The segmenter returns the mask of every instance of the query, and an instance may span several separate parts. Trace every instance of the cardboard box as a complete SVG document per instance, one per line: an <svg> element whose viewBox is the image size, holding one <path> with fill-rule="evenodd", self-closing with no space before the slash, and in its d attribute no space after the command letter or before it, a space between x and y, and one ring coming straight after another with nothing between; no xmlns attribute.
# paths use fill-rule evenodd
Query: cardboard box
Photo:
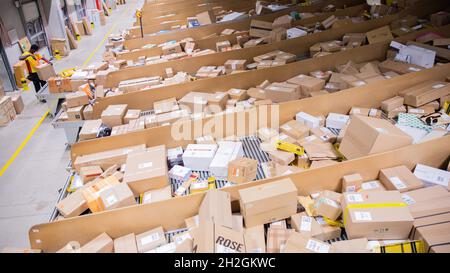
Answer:
<svg viewBox="0 0 450 273"><path fill-rule="evenodd" d="M358 239L348 240L332 242L331 245L331 253L370 253L370 252L367 246L368 242L367 238L360 238Z"/></svg>
<svg viewBox="0 0 450 273"><path fill-rule="evenodd" d="M384 111L389 112L393 110L402 106L403 106L404 100L404 98L400 96L396 96L389 99L385 100L381 102L381 109Z"/></svg>
<svg viewBox="0 0 450 273"><path fill-rule="evenodd" d="M84 245L79 249L80 253L112 253L114 249L114 245L113 241L110 236L109 237L107 233L103 233L98 236Z"/></svg>
<svg viewBox="0 0 450 273"><path fill-rule="evenodd" d="M446 223L434 224L434 225L417 228L416 233L416 238L423 241L425 246L424 247L425 253L440 253L438 252L446 253L448 248L442 248L442 246L446 246L450 240L450 235L449 231L450 227L450 223Z"/></svg>
<svg viewBox="0 0 450 273"><path fill-rule="evenodd" d="M338 19L337 20L336 16L332 15L330 16L323 21L321 23L321 27L322 25L323 29L327 29L331 27Z"/></svg>
<svg viewBox="0 0 450 273"><path fill-rule="evenodd" d="M228 172L228 164L229 162L241 157L244 155L243 150L242 142L223 141L219 141L218 144L219 146L217 150L213 159L210 164L209 169L212 175L219 179L226 179Z"/></svg>
<svg viewBox="0 0 450 273"><path fill-rule="evenodd" d="M205 171L209 170L209 167L213 159L218 147L216 144L189 144L185 150L182 157L183 158L184 166L193 170L200 171Z"/></svg>
<svg viewBox="0 0 450 273"><path fill-rule="evenodd" d="M450 15L448 12L444 11L440 11L440 12L435 13L430 16L430 20L432 25L435 26L442 26L448 24L450 21Z"/></svg>
<svg viewBox="0 0 450 273"><path fill-rule="evenodd" d="M125 184L126 182L136 196L149 190L162 188L168 185L167 167L166 160L166 149L165 145L152 147L147 149L147 151L132 153L129 154L126 161L126 168L123 180Z"/></svg>
<svg viewBox="0 0 450 273"><path fill-rule="evenodd" d="M226 70L228 71L227 74L231 73L231 71L238 70L246 70L247 62L247 60L243 59L245 60L227 60L224 65Z"/></svg>
<svg viewBox="0 0 450 273"><path fill-rule="evenodd" d="M371 44L389 41L393 40L393 37L389 26L385 26L368 32L366 34L369 44Z"/></svg>
<svg viewBox="0 0 450 273"><path fill-rule="evenodd" d="M200 221L199 227L192 229L190 232L193 238L193 246L194 252L201 253L245 253L246 251L243 231L238 231L233 229L209 222L204 222Z"/></svg>
<svg viewBox="0 0 450 273"><path fill-rule="evenodd" d="M435 184L445 186L443 187L448 187L450 182L450 172L421 164L417 164L414 170L414 175L423 181L421 182Z"/></svg>
<svg viewBox="0 0 450 273"><path fill-rule="evenodd" d="M192 172L192 170L183 166L178 165L174 165L169 172L169 177L173 179L181 181L185 181L188 179Z"/></svg>
<svg viewBox="0 0 450 273"><path fill-rule="evenodd" d="M244 233L244 239L247 253L265 253L266 251L266 246L265 237L264 226L262 225L258 225L253 227L247 228L245 228Z"/></svg>
<svg viewBox="0 0 450 273"><path fill-rule="evenodd" d="M145 204L157 202L170 199L172 198L171 190L171 186L167 186L160 189L157 189L145 192L142 197L142 204Z"/></svg>
<svg viewBox="0 0 450 273"><path fill-rule="evenodd" d="M326 127L319 127L321 128L317 128L311 129L311 135L316 136L319 141L316 141L316 139L313 139L310 141L318 143L326 142L335 143L337 138L335 134L329 129ZM309 142L308 139L303 139L303 141L301 142L305 141L305 143L301 143L304 145Z"/></svg>
<svg viewBox="0 0 450 273"><path fill-rule="evenodd" d="M120 237L114 240L114 252L117 253L138 253L137 249L136 238L135 234L134 233L130 233L130 234Z"/></svg>
<svg viewBox="0 0 450 273"><path fill-rule="evenodd" d="M216 112L220 112L224 110L228 99L228 93L220 92L216 92L218 93L210 94L207 98L208 104L208 108L211 109L215 110ZM214 107L215 109L212 108Z"/></svg>
<svg viewBox="0 0 450 273"><path fill-rule="evenodd" d="M319 91L323 89L325 85L325 81L324 80L308 76L302 74L287 80L288 84L289 83L300 85L302 98L303 97L308 97L311 92Z"/></svg>
<svg viewBox="0 0 450 273"><path fill-rule="evenodd" d="M66 94L66 99L67 107L70 108L76 107L89 104L89 98L86 94L85 92L78 91L76 92Z"/></svg>
<svg viewBox="0 0 450 273"><path fill-rule="evenodd" d="M363 179L361 175L358 173L353 174L347 175L342 178L342 192L356 192L360 190L361 188L361 184L363 183Z"/></svg>
<svg viewBox="0 0 450 273"><path fill-rule="evenodd" d="M243 157L233 160L228 163L228 174L227 181L238 184L252 181L256 179L258 165L258 161L256 160L244 157Z"/></svg>
<svg viewBox="0 0 450 273"><path fill-rule="evenodd" d="M71 108L68 108L67 111L68 119L69 121L82 120L84 119L83 115L83 111L85 106L83 105L84 106L79 106Z"/></svg>
<svg viewBox="0 0 450 273"><path fill-rule="evenodd" d="M167 44L161 48L163 52L163 55L168 55L176 53L178 53L182 52L182 49L179 43L169 43L171 44Z"/></svg>
<svg viewBox="0 0 450 273"><path fill-rule="evenodd" d="M127 105L125 104L120 104L118 105L110 105L102 112L101 116L102 122L110 128L111 128L115 126L122 125L124 121L124 117L126 113L127 109Z"/></svg>
<svg viewBox="0 0 450 273"><path fill-rule="evenodd" d="M16 114L21 114L24 108L24 104L22 98L23 97L19 94L14 94L16 95L11 96L11 100L13 104ZM2 96L0 90L0 97ZM0 84L1 86L1 82Z"/></svg>
<svg viewBox="0 0 450 273"><path fill-rule="evenodd" d="M411 137L393 125L389 122L385 120L370 117L354 116L351 120L342 141L340 145L340 152L348 159L352 159L372 154L379 153L403 147L412 144L412 140Z"/></svg>
<svg viewBox="0 0 450 273"><path fill-rule="evenodd" d="M211 222L224 227L232 228L232 218L231 203L230 194L226 192L214 189L207 192L200 206L199 211L199 218L200 222L206 221Z"/></svg>
<svg viewBox="0 0 450 273"><path fill-rule="evenodd" d="M69 78L62 78L56 77L52 77L48 79L49 92L51 93L55 93L70 92L73 90L71 84L71 79Z"/></svg>
<svg viewBox="0 0 450 273"><path fill-rule="evenodd" d="M183 106L190 110L191 113L195 113L204 112L205 109L207 105L208 101L209 94L207 93L193 92L189 92L189 93L179 100L180 107L181 106Z"/></svg>
<svg viewBox="0 0 450 273"><path fill-rule="evenodd" d="M124 117L124 123L127 124L132 120L134 120L138 119L141 113L141 110L133 109L128 109L125 116Z"/></svg>
<svg viewBox="0 0 450 273"><path fill-rule="evenodd" d="M331 250L329 244L319 240L308 237L299 233L292 233L286 241L286 245L283 252L286 253L329 253Z"/></svg>
<svg viewBox="0 0 450 273"><path fill-rule="evenodd" d="M84 184L93 180L100 176L103 172L103 170L98 166L88 166L84 167L81 167L80 170L79 174Z"/></svg>
<svg viewBox="0 0 450 273"><path fill-rule="evenodd" d="M329 113L326 120L326 127L330 128L339 129L339 130L343 128L349 122L350 118L348 115L346 115L335 113Z"/></svg>
<svg viewBox="0 0 450 273"><path fill-rule="evenodd" d="M105 210L105 205L100 197L100 193L105 190L112 187L112 186L120 184L119 180L114 176L109 176L103 179L99 179L92 182L87 185L82 190L82 194L87 203L88 206L91 212L99 212Z"/></svg>
<svg viewBox="0 0 450 273"><path fill-rule="evenodd" d="M248 227L268 223L287 218L296 212L297 196L297 189L289 178L285 178L277 181L268 183L261 185L239 190L240 205L242 216L243 214L246 227Z"/></svg>
<svg viewBox="0 0 450 273"><path fill-rule="evenodd" d="M93 109L92 105L88 104L90 105L86 105L83 109L83 116L84 120L92 120L93 118Z"/></svg>
<svg viewBox="0 0 450 273"><path fill-rule="evenodd" d="M231 99L235 100L240 101L244 100L248 98L247 94L247 90L243 89L239 89L233 88L229 90L228 91L228 95L229 95Z"/></svg>
<svg viewBox="0 0 450 273"><path fill-rule="evenodd" d="M279 27L288 29L292 26L293 20L293 18L289 15L284 15L275 19L272 24L272 29L281 28Z"/></svg>
<svg viewBox="0 0 450 273"><path fill-rule="evenodd" d="M52 77L56 77L56 73L54 69L53 65L46 63L45 64L41 64L36 67L38 76L39 76L39 79L43 81L47 81L48 79Z"/></svg>
<svg viewBox="0 0 450 273"><path fill-rule="evenodd" d="M319 223L314 217L310 216L305 212L295 214L291 216L291 225L295 230L297 232L308 237L309 237L324 241L334 239L340 236L340 228L327 225L323 220ZM323 218L316 218L321 219Z"/></svg>
<svg viewBox="0 0 450 273"><path fill-rule="evenodd" d="M305 125L301 123L296 120L292 120L280 126L280 132L281 132L296 140L309 136L309 128Z"/></svg>
<svg viewBox="0 0 450 273"><path fill-rule="evenodd" d="M126 183L120 183L104 190L99 193L100 198L103 204L105 210L109 210L117 208L129 206L136 205L136 201L134 197L133 193L129 187Z"/></svg>
<svg viewBox="0 0 450 273"><path fill-rule="evenodd" d="M370 191L363 194L359 193L343 193L342 203L344 219L344 223L348 238L352 239L365 237L370 240L391 239L407 239L413 223L413 218L407 206L403 201L399 192L395 191Z"/></svg>
<svg viewBox="0 0 450 273"><path fill-rule="evenodd" d="M296 120L301 123L302 123L308 127L308 128L312 129L320 127L320 119L309 114L304 112L300 112L296 114Z"/></svg>
<svg viewBox="0 0 450 273"><path fill-rule="evenodd" d="M227 49L231 47L231 45L230 41L220 41L222 42L217 42L216 45L216 51L219 52L225 51Z"/></svg>
<svg viewBox="0 0 450 273"><path fill-rule="evenodd" d="M196 15L197 20L200 25L206 25L215 23L216 19L214 13L210 10L203 12Z"/></svg>
<svg viewBox="0 0 450 273"><path fill-rule="evenodd" d="M88 209L88 207L87 203L83 197L81 190L79 190L69 195L58 203L56 207L59 213L66 218L68 218L78 216Z"/></svg>
<svg viewBox="0 0 450 273"><path fill-rule="evenodd" d="M265 88L265 95L267 99L269 99L274 102L281 102L295 100L299 99L301 97L300 88L294 85L285 84L277 83L273 83L271 84Z"/></svg>
<svg viewBox="0 0 450 273"><path fill-rule="evenodd" d="M390 60L389 59L380 63L379 66L380 71L384 73L391 71L392 71L399 74L404 74L413 72L417 72L423 70L424 68L414 64L409 64L407 63Z"/></svg>
<svg viewBox="0 0 450 273"><path fill-rule="evenodd" d="M450 84L445 82L439 81L429 81L422 84L405 90L401 93L405 98L404 104L416 107L419 107L423 105L445 96L450 95Z"/></svg>
<svg viewBox="0 0 450 273"><path fill-rule="evenodd" d="M379 175L379 179L383 184L387 190L397 190L401 192L409 191L414 190L420 188L424 186L423 182L416 177L406 166L402 165L401 166L391 167L392 168L381 169Z"/></svg>
<svg viewBox="0 0 450 273"><path fill-rule="evenodd" d="M143 233L136 235L136 237L137 249L139 253L145 253L151 250L163 245L167 243L165 236L164 231L162 227L158 227Z"/></svg>
<svg viewBox="0 0 450 273"><path fill-rule="evenodd" d="M314 209L317 213L318 215L326 217L334 221L335 220L341 215L342 211L342 209L339 203L329 198L321 196L322 197L317 198L314 203Z"/></svg>

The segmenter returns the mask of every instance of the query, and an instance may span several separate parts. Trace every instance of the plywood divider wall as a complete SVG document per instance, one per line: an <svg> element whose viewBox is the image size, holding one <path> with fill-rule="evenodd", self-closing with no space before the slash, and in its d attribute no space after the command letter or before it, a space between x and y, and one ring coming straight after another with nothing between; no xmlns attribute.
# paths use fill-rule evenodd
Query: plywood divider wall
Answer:
<svg viewBox="0 0 450 273"><path fill-rule="evenodd" d="M254 19L266 21L272 21L276 18L283 15L288 14L292 11L303 12L318 12L323 8L323 3L312 6L302 7L297 6L286 9L265 15L257 16L248 19L219 23L180 30L176 30L152 36L127 40L123 43L126 49L134 49L139 48L147 44L158 44L173 40L180 40L184 38L190 37L196 40L198 40L209 35L222 32L225 28L238 29L242 29L238 26L245 25L243 26L249 25L251 20ZM361 5L362 0L343 0L341 1L336 1L340 4L335 3L337 7ZM325 3L333 2L335 1L327 1ZM249 29L247 27L243 29Z"/></svg>
<svg viewBox="0 0 450 273"><path fill-rule="evenodd" d="M300 20L294 21L294 26L301 25L306 25L314 23L323 21L331 15L340 16L355 16L364 10L365 5L359 5L357 6L351 7L344 9L337 10L336 12L325 13L312 17ZM137 60L138 57L143 56L147 57L152 56L162 55L163 53L161 47L156 47L148 49L141 49L120 54L117 55L116 59L133 60ZM203 49L211 49L216 50L216 43L220 41L228 40L233 44L237 44L236 37L240 34L230 34L232 35L227 35L210 38L206 39L202 39L195 41L196 45L196 48ZM250 22L245 26L243 26L242 30L249 30L250 26ZM134 30L136 33L140 30Z"/></svg>
<svg viewBox="0 0 450 273"><path fill-rule="evenodd" d="M396 77L372 84L369 84L322 96L307 98L301 100L288 102L279 104L279 122L280 124L294 118L296 112L303 111L326 116L329 112L348 113L352 106L365 106L370 108L379 106L383 100L397 95L400 91L424 81L429 80L442 80L450 74L450 64L444 64L433 68ZM71 151L71 159L73 160L78 156L103 151L141 144L145 143L148 146L154 146L164 144L168 147L184 146L193 140L187 140L175 141L172 137L172 126L168 125L155 128L135 132L124 135L120 135L81 142L73 145ZM387 45L374 45L366 47L375 55L382 56ZM328 58L324 63L326 65L335 66L333 59ZM185 125L194 128L193 123L200 121L187 120ZM213 118L204 118L201 122L206 123ZM361 51L367 55L369 51ZM311 70L315 69L313 62ZM362 60L355 59L357 62ZM227 131L228 135L232 132ZM309 68L302 68L306 70Z"/></svg>
<svg viewBox="0 0 450 273"><path fill-rule="evenodd" d="M184 219L196 215L205 193L200 193L154 203L129 207L46 223L33 226L29 231L29 237L31 248L41 249L45 252L54 252L61 248L70 241L77 241L82 245L104 232L113 238L117 238L130 233L138 234L162 225L166 231L185 227ZM441 138L391 151L354 160L346 161L335 165L292 174L288 175L297 187L299 195L311 194L323 190L339 190L341 186L341 180L342 176L356 172L360 173L365 181L376 179L380 169L400 165L405 165L411 168L420 163L436 167L442 166L447 160L450 153L450 135ZM249 187L270 182L280 177L261 180L221 189L229 193L235 205L238 197L238 190Z"/></svg>

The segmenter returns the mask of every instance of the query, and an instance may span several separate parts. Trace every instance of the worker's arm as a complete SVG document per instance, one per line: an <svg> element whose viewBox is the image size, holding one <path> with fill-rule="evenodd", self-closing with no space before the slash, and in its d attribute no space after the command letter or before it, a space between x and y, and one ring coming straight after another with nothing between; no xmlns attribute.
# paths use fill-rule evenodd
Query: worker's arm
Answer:
<svg viewBox="0 0 450 273"><path fill-rule="evenodd" d="M32 55L30 54L26 55L21 55L19 58L19 60L23 61L24 60L30 56Z"/></svg>
<svg viewBox="0 0 450 273"><path fill-rule="evenodd" d="M53 63L52 63L45 58L43 56L41 59L47 63L53 65Z"/></svg>

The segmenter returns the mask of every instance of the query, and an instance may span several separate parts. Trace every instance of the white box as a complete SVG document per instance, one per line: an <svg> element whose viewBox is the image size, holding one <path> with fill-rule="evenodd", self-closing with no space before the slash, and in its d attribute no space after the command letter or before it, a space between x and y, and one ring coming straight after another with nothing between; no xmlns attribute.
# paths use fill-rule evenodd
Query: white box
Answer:
<svg viewBox="0 0 450 273"><path fill-rule="evenodd" d="M228 175L228 164L229 162L238 158L243 157L244 154L243 149L242 142L222 141L218 141L219 147L214 158L211 163L209 167L209 171L218 179L226 179Z"/></svg>
<svg viewBox="0 0 450 273"><path fill-rule="evenodd" d="M320 127L320 119L304 112L300 112L296 114L296 120L304 124L309 128L312 129Z"/></svg>
<svg viewBox="0 0 450 273"><path fill-rule="evenodd" d="M175 165L169 172L169 177L176 180L186 181L188 179L192 172L192 170L186 167L181 166L179 165Z"/></svg>
<svg viewBox="0 0 450 273"><path fill-rule="evenodd" d="M409 45L405 47L401 47L399 51L399 55L407 56L407 59L406 59L408 63L414 64L427 68L431 68L434 66L434 62L436 54L436 52L431 50L420 47L413 45Z"/></svg>
<svg viewBox="0 0 450 273"><path fill-rule="evenodd" d="M436 184L448 187L450 179L450 172L432 167L420 164L417 164L414 171L414 175L419 178L422 182Z"/></svg>
<svg viewBox="0 0 450 273"><path fill-rule="evenodd" d="M305 31L294 27L294 28L287 29L287 39L290 39L299 37L307 35L307 32Z"/></svg>
<svg viewBox="0 0 450 273"><path fill-rule="evenodd" d="M342 129L348 122L350 117L347 115L340 114L336 113L329 113L329 114L326 119L326 127L331 128L338 129Z"/></svg>
<svg viewBox="0 0 450 273"><path fill-rule="evenodd" d="M186 167L196 171L208 171L211 163L217 150L218 145L214 144L189 144L186 149L182 156L185 168Z"/></svg>

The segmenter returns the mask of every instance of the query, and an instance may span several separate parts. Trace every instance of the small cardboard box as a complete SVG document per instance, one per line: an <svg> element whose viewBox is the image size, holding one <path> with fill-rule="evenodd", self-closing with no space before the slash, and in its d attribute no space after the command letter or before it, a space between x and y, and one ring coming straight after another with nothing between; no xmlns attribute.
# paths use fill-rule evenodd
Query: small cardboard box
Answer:
<svg viewBox="0 0 450 273"><path fill-rule="evenodd" d="M362 193L343 193L342 203L345 228L349 239L362 238L364 237L370 240L393 239L404 239L408 238L414 220L407 206L403 201L398 191L370 191Z"/></svg>
<svg viewBox="0 0 450 273"><path fill-rule="evenodd" d="M100 176L103 172L103 170L99 167L101 166L87 166L85 167L81 167L80 170L80 176L84 184L93 180Z"/></svg>
<svg viewBox="0 0 450 273"><path fill-rule="evenodd" d="M167 186L160 189L157 189L145 192L142 197L142 204L154 203L155 202L171 199L172 197L171 191L171 187Z"/></svg>
<svg viewBox="0 0 450 273"><path fill-rule="evenodd" d="M266 246L265 237L264 226L262 225L258 225L253 227L247 228L249 227L245 228L244 233L244 239L247 253L265 253L266 251Z"/></svg>
<svg viewBox="0 0 450 273"><path fill-rule="evenodd" d="M179 100L180 107L181 106L187 107L190 111L192 113L204 112L205 109L208 103L208 99L209 95L208 93L194 92L189 92L189 93Z"/></svg>
<svg viewBox="0 0 450 273"><path fill-rule="evenodd" d="M389 41L393 40L393 37L389 26L385 26L368 32L366 34L369 44L371 44Z"/></svg>
<svg viewBox="0 0 450 273"><path fill-rule="evenodd" d="M300 90L297 86L293 85L285 84L272 83L267 87L265 89L265 95L267 99L269 99L274 102L281 102L295 100L299 99L301 97Z"/></svg>
<svg viewBox="0 0 450 273"><path fill-rule="evenodd" d="M229 95L231 99L235 100L240 101L244 100L248 98L247 94L247 90L243 89L239 89L233 88L229 90L228 91L228 95Z"/></svg>
<svg viewBox="0 0 450 273"><path fill-rule="evenodd" d="M331 130L326 127L319 127L321 128L317 128L311 129L311 135L313 135L315 136L322 141L326 142L335 143L337 138L337 137Z"/></svg>
<svg viewBox="0 0 450 273"><path fill-rule="evenodd" d="M100 198L102 201L105 210L109 210L122 207L131 206L136 204L133 193L129 187L126 183L120 183L104 190L99 193Z"/></svg>
<svg viewBox="0 0 450 273"><path fill-rule="evenodd" d="M11 98L16 114L21 114L24 108L24 104L22 98L23 97L19 94L14 94L16 95L12 95ZM1 93L0 96L1 98Z"/></svg>
<svg viewBox="0 0 450 273"><path fill-rule="evenodd" d="M347 115L345 115L337 113L329 113L326 119L326 127L330 128L339 129L339 130L346 126L346 125L350 119L351 118Z"/></svg>
<svg viewBox="0 0 450 273"><path fill-rule="evenodd" d="M412 64L401 62L390 60L389 59L380 63L379 66L380 71L384 73L391 71L400 74L404 74L413 72L417 72L423 70L424 68L414 64Z"/></svg>
<svg viewBox="0 0 450 273"><path fill-rule="evenodd" d="M281 165L285 165L286 166L288 165L295 160L295 154L292 153L279 150L276 150L272 151L268 151L269 156L271 160Z"/></svg>
<svg viewBox="0 0 450 273"><path fill-rule="evenodd" d="M176 98L168 98L170 99L160 100L162 101L157 101L153 103L153 107L155 114L160 114L174 111L179 110L179 107Z"/></svg>
<svg viewBox="0 0 450 273"><path fill-rule="evenodd" d="M80 253L112 253L114 249L114 244L112 239L107 233L103 233L98 236L84 245L79 249Z"/></svg>
<svg viewBox="0 0 450 273"><path fill-rule="evenodd" d="M372 154L379 153L403 147L412 144L412 138L386 120L376 118L359 116L354 116L351 120L341 143L340 148L340 152L348 159L352 159Z"/></svg>
<svg viewBox="0 0 450 273"><path fill-rule="evenodd" d="M280 28L285 28L287 29L291 27L293 22L293 18L289 15L284 15L275 19L272 24L272 29Z"/></svg>
<svg viewBox="0 0 450 273"><path fill-rule="evenodd" d="M101 116L102 122L110 128L114 127L115 126L122 125L124 121L124 117L126 113L127 109L127 105L125 104L119 104L117 105L110 105L102 112Z"/></svg>
<svg viewBox="0 0 450 273"><path fill-rule="evenodd" d="M361 184L363 183L363 179L361 175L358 173L353 174L347 175L342 178L342 192L356 192L360 190L361 188Z"/></svg>
<svg viewBox="0 0 450 273"><path fill-rule="evenodd" d="M67 110L68 120L71 121L82 120L84 119L83 115L83 111L85 106L83 105L84 106L80 106L69 108Z"/></svg>
<svg viewBox="0 0 450 273"><path fill-rule="evenodd" d="M186 181L190 176L192 172L193 171L189 168L183 166L177 165L176 165L172 167L172 168L169 172L169 177L176 180L182 181Z"/></svg>
<svg viewBox="0 0 450 273"><path fill-rule="evenodd" d="M121 184L120 183L117 178L113 176L108 177L103 179L96 180L89 184L84 188L82 190L83 197L84 197L91 212L99 212L104 210L105 208L101 198L100 197L100 193L105 190L115 185Z"/></svg>
<svg viewBox="0 0 450 273"><path fill-rule="evenodd" d="M286 242L287 238L288 239L291 234L295 233L294 229L274 228L269 227L267 231L267 253L279 253L283 251L284 251Z"/></svg>
<svg viewBox="0 0 450 273"><path fill-rule="evenodd" d="M360 238L358 239L348 240L332 242L331 245L331 253L370 253L370 252L367 246L368 242L367 238Z"/></svg>
<svg viewBox="0 0 450 273"><path fill-rule="evenodd" d="M320 119L309 114L304 112L300 112L296 114L296 118L297 122L303 123L305 125L309 128L312 129L320 127Z"/></svg>
<svg viewBox="0 0 450 273"><path fill-rule="evenodd" d="M55 71L53 65L46 63L45 64L41 64L36 67L38 76L39 76L39 79L43 81L48 81L49 78L57 76Z"/></svg>
<svg viewBox="0 0 450 273"><path fill-rule="evenodd" d="M114 240L114 253L138 253L137 249L136 238L135 234L134 233L130 233L130 234L120 237Z"/></svg>
<svg viewBox="0 0 450 273"><path fill-rule="evenodd" d="M258 161L250 158L243 157L230 161L228 164L228 176L227 180L230 182L236 183L238 184L253 181L256 177L257 173Z"/></svg>
<svg viewBox="0 0 450 273"><path fill-rule="evenodd" d="M97 120L86 120L83 125L80 131L79 136L79 140L82 141L96 138L99 132L102 125L102 121L99 119Z"/></svg>
<svg viewBox="0 0 450 273"><path fill-rule="evenodd" d="M213 106L214 107L218 110L215 110L219 112L223 110L224 110L229 96L228 97L228 93L222 92L216 92L218 93L211 94L207 97L208 107L210 110Z"/></svg>
<svg viewBox="0 0 450 273"><path fill-rule="evenodd" d="M286 253L328 253L331 251L330 246L328 243L315 239L306 236L299 233L292 233L286 241L285 247L283 252Z"/></svg>
<svg viewBox="0 0 450 273"><path fill-rule="evenodd" d="M84 120L92 120L93 118L93 109L92 105L89 104L87 105L83 108L83 116Z"/></svg>
<svg viewBox="0 0 450 273"><path fill-rule="evenodd" d="M185 150L182 157L183 158L184 166L197 171L205 171L209 170L210 163L213 159L219 145L213 144L189 144Z"/></svg>
<svg viewBox="0 0 450 273"><path fill-rule="evenodd" d="M60 214L64 216L66 218L78 216L88 209L88 207L87 203L83 197L81 190L79 190L69 195L58 203L56 207Z"/></svg>
<svg viewBox="0 0 450 273"><path fill-rule="evenodd" d="M302 74L287 80L288 84L289 83L300 85L301 89L301 93L302 97L308 97L311 92L319 91L323 89L325 85L325 81L324 80L313 77L307 76Z"/></svg>
<svg viewBox="0 0 450 273"><path fill-rule="evenodd" d="M143 233L136 235L136 239L137 247L139 253L144 253L151 250L163 245L167 243L167 241L165 237L164 231L162 227L158 227Z"/></svg>
<svg viewBox="0 0 450 273"><path fill-rule="evenodd" d="M291 225L295 230L297 232L306 236L314 238L319 239L323 237L323 233L321 225L316 220L314 217L308 216L306 212L303 212L292 215L290 219L291 221Z"/></svg>
<svg viewBox="0 0 450 273"><path fill-rule="evenodd" d="M314 208L318 215L326 217L332 220L336 220L341 214L342 213L342 209L339 203L329 198L321 196L315 200L314 207Z"/></svg>
<svg viewBox="0 0 450 273"><path fill-rule="evenodd" d="M163 55L168 55L176 53L178 53L182 52L182 51L181 47L179 43L170 43L172 44L168 44L162 47Z"/></svg>
<svg viewBox="0 0 450 273"><path fill-rule="evenodd" d="M397 190L401 192L409 191L414 190L420 188L424 186L423 182L419 179L405 166L401 165L402 166L390 167L392 168L381 169L379 175L379 179L383 184L387 190Z"/></svg>
<svg viewBox="0 0 450 273"><path fill-rule="evenodd" d="M450 84L445 82L439 81L429 81L425 83L409 89L402 91L402 96L403 94L405 99L404 104L416 107L419 107L423 105L445 96L450 95Z"/></svg>
<svg viewBox="0 0 450 273"><path fill-rule="evenodd" d="M443 187L448 187L450 183L450 172L429 166L428 166L421 164L417 164L414 171L414 175L424 182L424 183L428 183L440 185L445 186Z"/></svg>
<svg viewBox="0 0 450 273"><path fill-rule="evenodd" d="M268 183L261 185L239 190L239 193L241 212L244 217L246 227L248 227L268 223L287 218L296 212L297 200L297 189L289 178L285 178L277 181Z"/></svg>
<svg viewBox="0 0 450 273"><path fill-rule="evenodd" d="M389 99L385 100L381 102L381 109L384 111L389 112L399 107L403 106L404 100L404 98L400 96L396 96Z"/></svg>
<svg viewBox="0 0 450 273"><path fill-rule="evenodd" d="M280 126L280 132L281 132L296 140L309 136L309 128L305 125L301 123L296 120L292 120Z"/></svg>
<svg viewBox="0 0 450 273"><path fill-rule="evenodd" d="M222 42L217 42L216 45L216 50L217 52L221 52L225 50L230 47L231 47L231 45L230 41L220 41Z"/></svg>
<svg viewBox="0 0 450 273"><path fill-rule="evenodd" d="M166 149L164 145L152 147L147 149L147 151L132 153L127 156L126 167L123 180L131 189L136 196L147 191L164 187L168 185L167 167L166 160Z"/></svg>
<svg viewBox="0 0 450 273"><path fill-rule="evenodd" d="M196 15L197 20L200 25L206 25L215 23L216 19L214 14L212 10L208 10L208 11L203 12Z"/></svg>
<svg viewBox="0 0 450 273"><path fill-rule="evenodd" d="M231 71L240 70L246 70L247 62L248 61L244 59L242 60L227 60L224 65L226 70L228 71L227 74L231 73Z"/></svg>

